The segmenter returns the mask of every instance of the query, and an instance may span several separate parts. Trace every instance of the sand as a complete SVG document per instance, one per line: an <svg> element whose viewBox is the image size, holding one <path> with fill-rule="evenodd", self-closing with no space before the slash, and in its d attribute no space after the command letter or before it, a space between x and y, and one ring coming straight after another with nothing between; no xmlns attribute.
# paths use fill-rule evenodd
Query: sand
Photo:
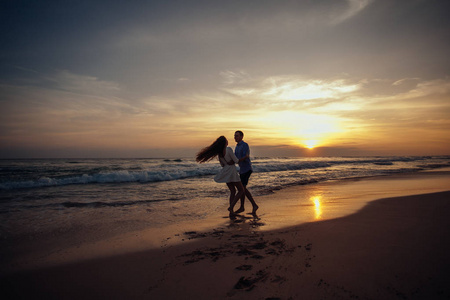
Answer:
<svg viewBox="0 0 450 300"><path fill-rule="evenodd" d="M143 232L102 242L100 248L114 248L118 243L135 245L125 251L103 251L101 255L90 256L86 253L77 260L60 258L56 264L15 271L9 269L1 275L2 293L11 298L88 299L344 299L450 299L450 263L450 217L450 191L427 193L430 182L419 188L416 181L425 182L431 177L445 179L438 182L441 190L448 189L448 174L426 175L422 174L342 183L320 186L322 207L302 206L309 219L300 218L301 224L286 226L302 211L292 203L286 208L273 213L267 210L274 208L274 203L260 198L261 215L258 219L245 214L234 222L223 219L212 229L183 231L179 226L170 236L168 231L158 247L144 246L150 232ZM298 189L278 191L269 197L275 197L283 204L300 194ZM379 193L375 186L381 184L395 197L401 191L408 196L375 200ZM351 214L343 217L334 217L344 198L355 204L342 206ZM357 193L366 195L363 201L351 201L357 198L355 186L359 187ZM388 183L401 188L390 190ZM332 190L337 193L331 196L327 193ZM281 218L285 220L284 225L277 221ZM327 216L327 207L333 212ZM363 188L373 192L363 193Z"/></svg>

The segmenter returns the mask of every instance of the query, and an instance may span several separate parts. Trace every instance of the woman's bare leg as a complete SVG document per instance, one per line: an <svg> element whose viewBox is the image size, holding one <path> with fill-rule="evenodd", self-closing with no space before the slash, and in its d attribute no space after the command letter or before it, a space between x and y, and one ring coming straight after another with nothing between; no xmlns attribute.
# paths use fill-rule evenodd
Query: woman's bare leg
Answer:
<svg viewBox="0 0 450 300"><path fill-rule="evenodd" d="M229 210L230 212L230 218L235 218L234 207L235 205L241 197L245 192L245 190L241 182L235 182L231 183L227 183L231 191L230 185L237 188L238 189L238 193L234 196L234 198L230 204Z"/></svg>
<svg viewBox="0 0 450 300"><path fill-rule="evenodd" d="M241 197L245 192L245 190L241 182L233 182L235 183L231 183L238 189L238 191L233 200L233 201L230 206L232 208L234 208L235 205Z"/></svg>
<svg viewBox="0 0 450 300"><path fill-rule="evenodd" d="M233 203L235 198L236 188L234 184L235 183L227 183L227 185L230 191L230 195L229 202L230 205L228 209L229 213L229 217L232 219L234 219L236 218L235 214L233 210L234 210L234 205Z"/></svg>
<svg viewBox="0 0 450 300"><path fill-rule="evenodd" d="M231 206L231 205L234 199L236 193L236 189L234 185L232 184L234 183L227 183L227 185L230 191L230 195L229 200L230 208Z"/></svg>

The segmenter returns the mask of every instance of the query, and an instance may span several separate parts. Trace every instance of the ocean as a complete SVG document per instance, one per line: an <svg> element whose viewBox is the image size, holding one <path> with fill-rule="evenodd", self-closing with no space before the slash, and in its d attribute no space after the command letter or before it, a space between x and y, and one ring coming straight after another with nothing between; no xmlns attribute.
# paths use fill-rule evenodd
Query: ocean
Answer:
<svg viewBox="0 0 450 300"><path fill-rule="evenodd" d="M23 239L42 239L53 236L64 236L68 241L86 238L95 239L128 231L161 226L178 222L202 219L221 211L226 215L228 196L228 190L225 184L217 184L212 180L221 167L216 160L200 165L192 158L178 159L40 159L0 160L0 240ZM420 171L439 168L450 167L450 156L427 156L397 157L334 157L312 158L278 158L258 157L252 158L254 172L250 179L249 188L255 197L294 185L307 185L325 181L350 179Z"/></svg>

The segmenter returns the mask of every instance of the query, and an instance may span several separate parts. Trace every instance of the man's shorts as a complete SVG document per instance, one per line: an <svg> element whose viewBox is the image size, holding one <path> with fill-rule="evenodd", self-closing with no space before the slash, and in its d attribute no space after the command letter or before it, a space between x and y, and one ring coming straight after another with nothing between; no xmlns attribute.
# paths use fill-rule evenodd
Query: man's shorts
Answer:
<svg viewBox="0 0 450 300"><path fill-rule="evenodd" d="M250 170L242 174L240 174L240 178L242 183L244 187L247 186L249 179L250 175L252 174L252 170Z"/></svg>

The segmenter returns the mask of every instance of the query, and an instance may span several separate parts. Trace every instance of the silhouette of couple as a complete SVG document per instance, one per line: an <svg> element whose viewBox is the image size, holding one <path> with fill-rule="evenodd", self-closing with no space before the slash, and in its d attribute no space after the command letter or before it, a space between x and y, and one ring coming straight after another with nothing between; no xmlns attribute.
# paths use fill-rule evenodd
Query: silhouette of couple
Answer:
<svg viewBox="0 0 450 300"><path fill-rule="evenodd" d="M258 207L251 194L246 187L253 170L250 159L250 150L248 144L243 141L243 137L244 135L242 131L236 131L234 137L237 144L234 153L231 147L228 147L228 140L223 136L221 136L209 146L204 148L197 154L196 161L202 163L209 161L217 156L222 167L220 171L214 178L215 181L219 183L226 183L230 191L230 197L229 199L230 205L228 209L230 218L235 219L237 214L245 211L244 207L245 197L247 197L253 206L252 215L256 216L256 212ZM236 211L234 211L234 207L240 198L241 202L240 208ZM240 168L238 173L235 166L237 162Z"/></svg>

